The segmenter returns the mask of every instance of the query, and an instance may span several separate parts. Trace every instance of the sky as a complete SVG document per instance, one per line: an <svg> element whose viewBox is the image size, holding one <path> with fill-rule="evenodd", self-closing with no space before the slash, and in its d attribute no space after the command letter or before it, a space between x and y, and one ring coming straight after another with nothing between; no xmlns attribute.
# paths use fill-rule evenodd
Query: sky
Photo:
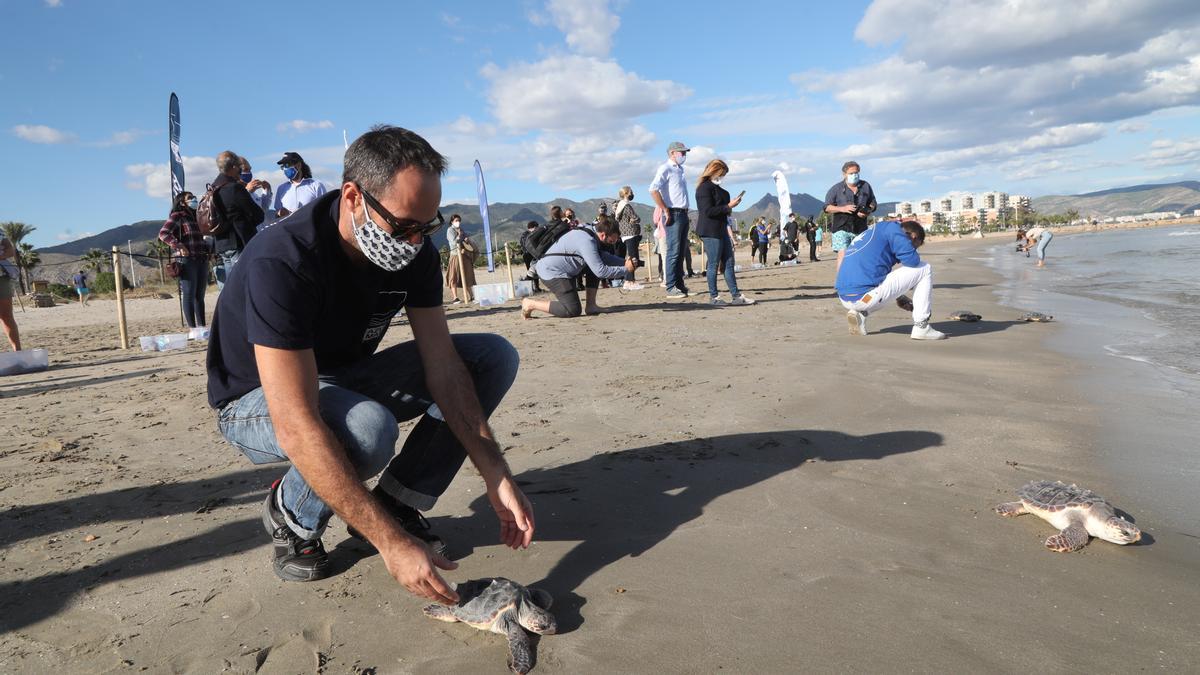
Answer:
<svg viewBox="0 0 1200 675"><path fill-rule="evenodd" d="M636 0L447 0L443 2L201 2L146 0L0 0L6 35L0 46L0 166L0 218L34 225L33 244L49 246L140 220L165 218L169 204L167 109L170 92L179 94L188 189L199 191L216 176L215 155L227 148L250 159L257 177L280 183L277 161L284 151L298 151L328 185L340 185L343 130L352 139L378 122L413 128L452 160L444 185L445 203L476 203L472 161L481 160L492 203L611 197L628 184L640 201L671 140L694 147L686 166L693 177L715 156L730 163L729 186L747 191L747 205L773 189L769 174L782 170L792 190L822 197L846 160L856 160L882 203L994 190L1026 195L1073 194L1128 185L1196 179L1200 173L1200 5L1196 0L1083 0L1069 4L1035 0L890 0L827 2L647 2Z"/></svg>

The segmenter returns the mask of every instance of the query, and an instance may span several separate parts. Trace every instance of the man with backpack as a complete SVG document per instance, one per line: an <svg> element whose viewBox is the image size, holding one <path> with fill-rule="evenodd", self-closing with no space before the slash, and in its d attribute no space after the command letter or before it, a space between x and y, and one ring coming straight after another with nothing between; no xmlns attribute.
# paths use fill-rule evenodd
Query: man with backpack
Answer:
<svg viewBox="0 0 1200 675"><path fill-rule="evenodd" d="M614 244L620 240L619 225L607 215L601 215L597 221L594 233L586 228L571 228L567 222L551 223L531 232L526 239L529 254L537 259L535 270L545 287L555 295L554 300L537 300L527 297L522 299L521 314L528 320L536 310L561 318L577 317L585 310L590 315L600 313L601 308L595 303L600 279L624 278L625 274L637 270L632 259L625 259L600 251L600 244ZM581 273L585 278L586 305L582 308L574 281Z"/></svg>
<svg viewBox="0 0 1200 675"><path fill-rule="evenodd" d="M223 287L235 263L265 217L265 213L250 195L250 190L258 189L263 183L251 177L248 183L242 181L242 159L236 154L228 150L219 154L216 159L219 174L210 185L199 206L197 217L201 230L214 237L216 244L215 248L219 261L213 268L219 289Z"/></svg>

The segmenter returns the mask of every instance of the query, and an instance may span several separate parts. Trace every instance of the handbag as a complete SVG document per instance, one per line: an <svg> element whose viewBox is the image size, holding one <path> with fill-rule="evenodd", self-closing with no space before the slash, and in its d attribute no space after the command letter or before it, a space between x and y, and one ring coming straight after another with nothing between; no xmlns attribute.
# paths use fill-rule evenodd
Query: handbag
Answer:
<svg viewBox="0 0 1200 675"><path fill-rule="evenodd" d="M183 272L183 264L176 259L173 259L165 265L165 270L168 276L172 278L179 278Z"/></svg>

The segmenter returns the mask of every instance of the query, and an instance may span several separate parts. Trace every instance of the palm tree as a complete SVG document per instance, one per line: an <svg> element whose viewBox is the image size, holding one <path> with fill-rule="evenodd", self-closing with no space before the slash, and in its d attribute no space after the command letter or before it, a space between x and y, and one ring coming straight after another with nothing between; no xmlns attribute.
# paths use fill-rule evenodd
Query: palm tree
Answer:
<svg viewBox="0 0 1200 675"><path fill-rule="evenodd" d="M103 272L105 264L110 264L109 256L99 249L93 248L86 252L82 257L82 261L85 269L92 269L98 274Z"/></svg>
<svg viewBox="0 0 1200 675"><path fill-rule="evenodd" d="M1066 213L1066 224L1070 224L1079 218L1079 210L1071 208Z"/></svg>
<svg viewBox="0 0 1200 675"><path fill-rule="evenodd" d="M19 271L24 273L26 283L32 285L32 276L34 268L41 264L40 256L37 252L33 250L33 245L29 243L22 243L17 246L17 258L19 261Z"/></svg>
<svg viewBox="0 0 1200 675"><path fill-rule="evenodd" d="M23 265L21 258L21 250L20 246L24 238L36 230L36 227L20 222L9 221L9 222L0 223L0 230L5 238L9 239L14 247L15 253L15 258L14 262L20 271ZM27 292L25 284L22 275L18 274L18 279L22 294Z"/></svg>
<svg viewBox="0 0 1200 675"><path fill-rule="evenodd" d="M165 283L164 260L170 258L171 254L170 246L164 242L158 239L154 239L147 242L148 252L157 258L160 275L160 283Z"/></svg>

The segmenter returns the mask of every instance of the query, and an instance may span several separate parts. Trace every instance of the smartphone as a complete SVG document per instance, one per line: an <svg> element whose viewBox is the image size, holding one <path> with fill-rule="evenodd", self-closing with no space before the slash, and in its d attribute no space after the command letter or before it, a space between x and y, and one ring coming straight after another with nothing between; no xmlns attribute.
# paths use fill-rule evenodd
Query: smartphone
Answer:
<svg viewBox="0 0 1200 675"><path fill-rule="evenodd" d="M737 196L738 199L742 198L745 195L746 191L744 190L742 190Z"/></svg>

